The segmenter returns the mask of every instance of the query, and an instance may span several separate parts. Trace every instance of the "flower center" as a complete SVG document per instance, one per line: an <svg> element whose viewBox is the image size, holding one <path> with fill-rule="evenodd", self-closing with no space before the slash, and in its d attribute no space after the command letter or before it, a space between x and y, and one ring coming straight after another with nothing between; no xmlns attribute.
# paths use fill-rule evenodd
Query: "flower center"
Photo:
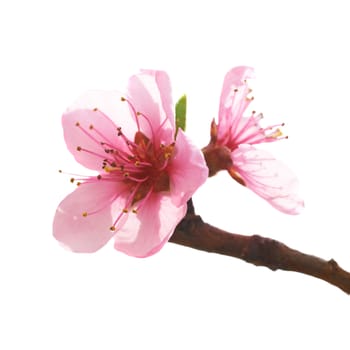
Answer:
<svg viewBox="0 0 350 350"><path fill-rule="evenodd" d="M122 181L129 187L132 194L131 205L147 197L150 192L156 192L169 191L170 185L169 176L167 172L167 166L172 155L175 143L166 146L161 144L158 148L154 146L150 139L140 131L135 132L134 142L130 142L122 133L121 129L118 127L118 136L123 137L131 153L124 155L119 151L114 149L108 149L108 153L112 156L112 161L105 159L103 165L103 169L108 173L118 179L122 176Z"/></svg>
<svg viewBox="0 0 350 350"><path fill-rule="evenodd" d="M116 227L122 216L130 211L135 214L146 202L153 192L165 192L170 190L170 181L168 173L168 166L174 151L175 142L166 145L162 144L158 144L155 138L155 130L151 129L152 139L148 138L140 129L137 122L138 130L135 134L133 140L127 139L120 126L116 130L116 137L119 138L118 142L114 142L110 140L94 125L90 125L88 129L83 127L78 121L75 125L88 137L98 145L97 149L93 151L80 146L75 149L79 152L86 152L100 160L103 171L96 177L90 177L83 179L71 179L71 182L78 180L77 185L99 181L111 181L123 183L125 186L121 193L116 193L107 205L121 196L125 197L125 202L124 207L118 215L110 229L115 232ZM104 208L99 208L91 212L84 212L81 214L85 217L98 212ZM145 115L135 112L135 117L142 117L147 118Z"/></svg>

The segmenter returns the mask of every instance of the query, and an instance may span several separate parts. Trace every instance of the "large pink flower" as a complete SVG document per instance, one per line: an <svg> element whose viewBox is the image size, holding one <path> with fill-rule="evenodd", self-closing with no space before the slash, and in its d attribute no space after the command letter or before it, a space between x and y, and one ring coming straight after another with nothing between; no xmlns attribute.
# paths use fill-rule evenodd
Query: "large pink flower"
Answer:
<svg viewBox="0 0 350 350"><path fill-rule="evenodd" d="M74 252L95 252L114 237L116 249L137 257L144 257L154 254L168 241L176 226L185 215L188 201L197 188L207 179L208 171L202 153L190 143L182 130L178 130L176 141L173 110L169 78L165 72L145 70L130 78L127 92L124 96L117 92L102 92L92 91L81 98L63 114L62 121L67 147L81 165L97 171L96 176L71 180L78 183L77 189L63 200L57 209L53 225L53 231L55 238Z"/></svg>
<svg viewBox="0 0 350 350"><path fill-rule="evenodd" d="M276 141L285 138L279 128L284 124L270 126L265 128L261 127L260 122L262 115L254 112L249 116L244 116L245 111L253 99L249 95L251 91L247 84L247 79L252 78L254 73L252 68L242 66L234 68L227 73L224 82L220 100L218 125L213 121L211 127L211 141L203 150L209 169L209 175L214 175L217 171L226 169L233 178L241 184L246 186L266 200L274 207L283 212L290 214L298 214L304 205L297 193L298 182L292 171L266 151L257 149L253 145L261 143Z"/></svg>

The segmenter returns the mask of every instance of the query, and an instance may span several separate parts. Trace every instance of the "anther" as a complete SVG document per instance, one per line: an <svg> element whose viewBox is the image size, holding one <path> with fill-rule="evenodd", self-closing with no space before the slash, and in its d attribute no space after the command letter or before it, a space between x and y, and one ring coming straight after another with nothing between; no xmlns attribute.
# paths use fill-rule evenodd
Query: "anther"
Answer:
<svg viewBox="0 0 350 350"><path fill-rule="evenodd" d="M75 179L73 178L71 178L70 181L72 183L74 183Z"/></svg>
<svg viewBox="0 0 350 350"><path fill-rule="evenodd" d="M87 217L88 213L87 212L83 212L82 215L83 217Z"/></svg>
<svg viewBox="0 0 350 350"><path fill-rule="evenodd" d="M136 116L140 116L142 114L140 112L136 112Z"/></svg>
<svg viewBox="0 0 350 350"><path fill-rule="evenodd" d="M76 185L79 186L81 185L81 182L77 182Z"/></svg>
<svg viewBox="0 0 350 350"><path fill-rule="evenodd" d="M98 111L98 108L96 107L92 109L94 110L92 111Z"/></svg>
<svg viewBox="0 0 350 350"><path fill-rule="evenodd" d="M62 170L58 170L59 173L62 173Z"/></svg>
<svg viewBox="0 0 350 350"><path fill-rule="evenodd" d="M81 151L83 149L79 146L77 146L76 150L79 151Z"/></svg>
<svg viewBox="0 0 350 350"><path fill-rule="evenodd" d="M123 211L123 213L128 213L128 209L125 208L121 211Z"/></svg>
<svg viewBox="0 0 350 350"><path fill-rule="evenodd" d="M132 209L132 213L137 214L137 212L138 214L137 209Z"/></svg>
<svg viewBox="0 0 350 350"><path fill-rule="evenodd" d="M100 180L101 180L102 176L101 175L97 175L97 179Z"/></svg>
<svg viewBox="0 0 350 350"><path fill-rule="evenodd" d="M110 229L110 231L116 231L116 227L115 226L111 226Z"/></svg>
<svg viewBox="0 0 350 350"><path fill-rule="evenodd" d="M79 127L81 125L79 124L81 123L77 122L76 121L75 126Z"/></svg>
<svg viewBox="0 0 350 350"><path fill-rule="evenodd" d="M121 101L123 101L123 102L127 100L123 97L121 97Z"/></svg>
<svg viewBox="0 0 350 350"><path fill-rule="evenodd" d="M92 124L89 126L90 131L91 130L94 128Z"/></svg>

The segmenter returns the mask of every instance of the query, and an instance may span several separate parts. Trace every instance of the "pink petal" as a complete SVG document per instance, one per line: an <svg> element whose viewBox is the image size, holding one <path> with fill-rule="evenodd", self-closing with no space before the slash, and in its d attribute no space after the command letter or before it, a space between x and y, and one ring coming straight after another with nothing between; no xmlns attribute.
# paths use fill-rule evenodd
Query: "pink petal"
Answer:
<svg viewBox="0 0 350 350"><path fill-rule="evenodd" d="M116 148L122 149L126 149L126 144L122 139L117 137L117 126L104 114L98 110L97 111L84 109L78 109L63 114L62 119L65 140L68 148L78 162L84 166L98 171L102 171L102 164L107 155L105 151L106 146L101 145L101 142L106 142L112 145ZM93 129L89 128L93 125Z"/></svg>
<svg viewBox="0 0 350 350"><path fill-rule="evenodd" d="M242 66L240 67L236 67L230 70L226 75L224 81L220 99L219 112L219 117L218 138L223 139L228 133L231 128L235 130L236 125L239 121L250 102L246 97L249 93L249 89L247 85L244 81L254 77L254 73L253 68ZM236 88L238 91L234 92Z"/></svg>
<svg viewBox="0 0 350 350"><path fill-rule="evenodd" d="M304 206L304 202L297 195L298 182L293 172L281 162L273 158L268 151L258 150L249 145L240 145L232 154L232 158L235 170L243 179L247 187L266 200L275 208L287 214L299 214Z"/></svg>
<svg viewBox="0 0 350 350"><path fill-rule="evenodd" d="M168 76L164 71L143 70L138 74L133 76L129 79L128 94L136 111L142 113L146 118L140 116L139 119L141 129L149 138L153 138L153 134L158 134L160 131L159 127L162 125L162 134L158 136L160 138L159 142L170 142L175 130L173 108L172 102L170 81Z"/></svg>
<svg viewBox="0 0 350 350"><path fill-rule="evenodd" d="M128 103L121 99L126 96L118 91L108 91L90 90L81 96L68 108L67 112L79 109L88 109L92 110L96 108L105 114L108 118L112 120L117 127L121 126L124 134L129 138L133 139L134 135L137 130L135 116L130 111Z"/></svg>
<svg viewBox="0 0 350 350"><path fill-rule="evenodd" d="M164 244L168 241L178 223L182 220L186 212L187 206L186 204L182 206L178 207L173 204L170 197L164 195L159 193L153 193L137 214L130 213L127 221L120 230L115 234L115 248L129 255L137 257L146 257L152 255L160 250Z"/></svg>
<svg viewBox="0 0 350 350"><path fill-rule="evenodd" d="M174 158L172 159L169 171L171 194L173 202L176 206L184 205L189 200L193 194L206 180L208 176L208 169L201 151L191 143L183 131L180 128L177 135Z"/></svg>
<svg viewBox="0 0 350 350"><path fill-rule="evenodd" d="M53 224L53 233L55 238L72 251L89 253L96 251L106 244L115 233L109 229L113 222L113 218L111 212L111 205L116 194L122 190L115 182L107 182L99 181L94 183L83 183L73 192L66 197L60 204L57 209ZM84 218L83 213L86 212L90 213L95 211L99 211Z"/></svg>

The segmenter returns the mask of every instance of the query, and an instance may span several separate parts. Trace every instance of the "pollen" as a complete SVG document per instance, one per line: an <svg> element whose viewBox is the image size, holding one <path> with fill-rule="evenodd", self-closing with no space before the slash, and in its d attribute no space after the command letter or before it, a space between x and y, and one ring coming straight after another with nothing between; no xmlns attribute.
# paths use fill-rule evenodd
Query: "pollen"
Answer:
<svg viewBox="0 0 350 350"><path fill-rule="evenodd" d="M283 135L282 131L280 129L276 129L274 132L267 136L274 138L277 138Z"/></svg>

